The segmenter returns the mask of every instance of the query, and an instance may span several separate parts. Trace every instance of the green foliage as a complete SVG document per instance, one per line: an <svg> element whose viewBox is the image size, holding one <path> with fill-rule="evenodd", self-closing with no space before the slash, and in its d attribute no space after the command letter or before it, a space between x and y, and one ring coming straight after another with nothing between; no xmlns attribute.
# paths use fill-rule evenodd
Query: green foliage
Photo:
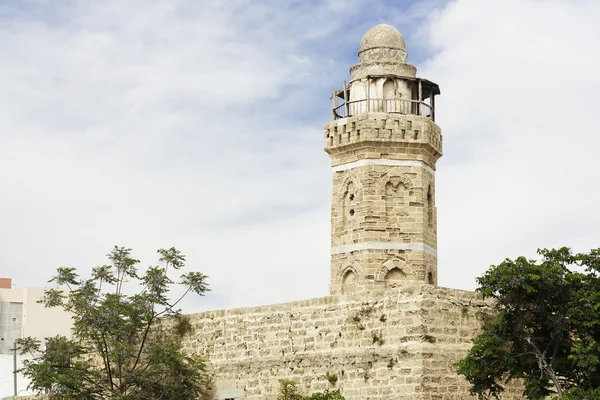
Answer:
<svg viewBox="0 0 600 400"><path fill-rule="evenodd" d="M322 392L316 392L308 396L302 396L299 392L296 381L284 379L279 381L280 383L280 388L277 400L345 400L339 390L334 390L332 391L328 389ZM336 380L337 382L337 375Z"/></svg>
<svg viewBox="0 0 600 400"><path fill-rule="evenodd" d="M461 314L463 316L461 317L468 318L469 308L467 305L463 305L461 310Z"/></svg>
<svg viewBox="0 0 600 400"><path fill-rule="evenodd" d="M278 395L277 400L302 400L302 397L297 386L297 382L291 380L283 379L279 380L280 384L279 394Z"/></svg>
<svg viewBox="0 0 600 400"><path fill-rule="evenodd" d="M503 390L503 385L506 381L517 378L523 379L525 386L524 395L529 399L542 399L554 394L559 398L577 400L600 398L598 391L600 387L600 280L600 249L593 250L588 254L573 254L567 247L554 250L537 250L543 259L539 262L521 257L493 266L478 280L479 286L478 291L486 297L496 299L492 314L485 315L481 334L474 339L472 348L466 358L458 363L458 371L471 383L471 393L480 397L497 397Z"/></svg>
<svg viewBox="0 0 600 400"><path fill-rule="evenodd" d="M41 342L29 337L19 340L20 350L33 354L42 352L37 359L23 361L23 370L26 376L35 377L30 384L30 389L41 392L48 388L54 388L54 392L59 399L62 394L79 393L84 398L93 398L94 391L89 387L91 382L101 380L101 374L93 369L91 361L83 357L86 353L86 348L73 341L69 340L63 336L45 338L46 351L41 352Z"/></svg>
<svg viewBox="0 0 600 400"><path fill-rule="evenodd" d="M359 330L364 330L366 329L365 325L362 322L361 315L359 314L357 314L353 316L352 319L356 326Z"/></svg>
<svg viewBox="0 0 600 400"><path fill-rule="evenodd" d="M174 331L177 336L177 337L182 338L187 335L191 333L193 330L193 328L190 321L190 317L186 315L183 315L178 317L174 327Z"/></svg>
<svg viewBox="0 0 600 400"><path fill-rule="evenodd" d="M363 304L359 310L358 311L358 315L366 317L370 316L374 311L375 310L374 306L367 303L363 303Z"/></svg>
<svg viewBox="0 0 600 400"><path fill-rule="evenodd" d="M372 332L372 340L373 344L377 344L377 345L381 346L386 342L380 334L376 332Z"/></svg>
<svg viewBox="0 0 600 400"><path fill-rule="evenodd" d="M325 375L325 377L332 386L333 386L337 383L338 379L338 375L334 373L330 373L328 370Z"/></svg>
<svg viewBox="0 0 600 400"><path fill-rule="evenodd" d="M342 395L339 390L335 390L331 391L327 389L323 392L317 392L312 394L308 396L303 397L302 400L345 400L345 399Z"/></svg>
<svg viewBox="0 0 600 400"><path fill-rule="evenodd" d="M130 256L130 249L116 246L108 256L111 264L93 268L90 279L81 279L74 268L57 268L57 274L49 281L69 288L67 293L56 287L46 290L42 302L48 307L60 307L73 316L73 340L63 337L47 338L43 352L40 342L30 338L18 340L21 353L31 353L34 358L25 362L21 372L31 380L30 389L42 392L50 388L54 399L169 400L180 400L210 397L210 384L204 372L204 363L197 356L186 354L179 343L154 331L159 317L180 317L180 311L175 308L187 293L192 292L202 295L208 290L205 275L195 272L182 275L179 283L185 286L185 293L175 301L169 300L169 290L176 283L169 278L168 270L179 270L185 266L185 257L175 248L158 250L160 265L149 267L143 275L139 275L137 269L138 261ZM176 327L176 333L185 334L192 327L184 316ZM140 292L130 295L124 290L127 283L138 284L141 288Z"/></svg>
<svg viewBox="0 0 600 400"><path fill-rule="evenodd" d="M362 323L362 318L364 317L368 317L373 313L375 309L374 306L367 303L363 303L361 307L352 318L352 319L356 326L359 330L365 330L366 326Z"/></svg>
<svg viewBox="0 0 600 400"><path fill-rule="evenodd" d="M572 389L567 391L562 398L562 400L595 400L600 399L600 388L594 389ZM558 398L559 397L554 397L553 400Z"/></svg>

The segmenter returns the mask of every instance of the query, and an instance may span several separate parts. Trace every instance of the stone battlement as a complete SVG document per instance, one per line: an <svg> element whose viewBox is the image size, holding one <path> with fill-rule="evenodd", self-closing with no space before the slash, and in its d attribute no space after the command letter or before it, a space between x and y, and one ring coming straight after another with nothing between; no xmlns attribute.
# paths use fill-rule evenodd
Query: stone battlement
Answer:
<svg viewBox="0 0 600 400"><path fill-rule="evenodd" d="M367 158L383 158L395 160L419 160L425 162L430 168L435 169L435 163L442 155L442 137L440 128L430 119L424 116L414 115L402 115L371 112L332 121L326 124L324 134L325 150L332 156L332 166L348 163ZM372 151L362 152L349 152L349 145L353 150L362 148L366 145L372 146Z"/></svg>

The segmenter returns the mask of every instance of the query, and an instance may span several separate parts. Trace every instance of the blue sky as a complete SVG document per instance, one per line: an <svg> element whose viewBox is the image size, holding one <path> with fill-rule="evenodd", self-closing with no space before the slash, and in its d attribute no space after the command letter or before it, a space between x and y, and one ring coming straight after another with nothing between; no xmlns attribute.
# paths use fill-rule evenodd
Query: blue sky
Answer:
<svg viewBox="0 0 600 400"><path fill-rule="evenodd" d="M600 142L596 120L600 62L596 53L600 2L589 0L340 1L192 1L90 0L66 1L33 0L0 3L0 164L0 244L0 275L11 277L18 286L43 286L57 266L72 265L85 270L105 262L104 255L116 244L131 247L144 266L156 262L156 248L175 246L188 255L188 267L208 274L213 291L204 299L188 299L185 311L265 304L327 295L329 279L329 212L332 182L329 160L322 148L322 127L330 118L330 93L348 79L348 69L355 63L359 40L369 27L382 22L396 26L405 37L411 62L417 66L419 75L439 83L438 118L444 137L444 157L438 162L437 181L439 276L440 285L473 290L476 276L505 257L534 256L536 248L567 245L584 252L600 244L597 152Z"/></svg>

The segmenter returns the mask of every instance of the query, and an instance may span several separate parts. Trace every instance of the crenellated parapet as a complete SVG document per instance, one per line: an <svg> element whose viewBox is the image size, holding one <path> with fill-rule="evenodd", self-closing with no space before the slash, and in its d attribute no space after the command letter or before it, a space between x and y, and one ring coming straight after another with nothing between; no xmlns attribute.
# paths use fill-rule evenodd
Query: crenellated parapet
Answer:
<svg viewBox="0 0 600 400"><path fill-rule="evenodd" d="M331 156L333 168L338 165L365 159L415 160L424 162L434 170L436 162L442 155L442 137L440 128L430 119L424 116L414 115L399 115L372 112L335 120L326 124L324 128L324 143L325 151Z"/></svg>

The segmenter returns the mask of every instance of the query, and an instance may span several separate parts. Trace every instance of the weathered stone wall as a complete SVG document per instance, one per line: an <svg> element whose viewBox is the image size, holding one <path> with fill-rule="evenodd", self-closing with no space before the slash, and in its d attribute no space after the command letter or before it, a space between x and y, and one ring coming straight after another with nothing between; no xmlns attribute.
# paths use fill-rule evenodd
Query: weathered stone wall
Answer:
<svg viewBox="0 0 600 400"><path fill-rule="evenodd" d="M328 388L340 388L347 400L392 399L469 399L467 383L455 373L454 363L466 354L479 327L476 312L489 305L474 293L420 284L356 295L327 297L275 305L200 313L189 316L194 330L183 339L184 347L206 357L214 371L217 393L241 393L248 399L276 399L280 379L292 379L298 382L303 392L310 393ZM517 392L508 391L503 399L521 399ZM324 377L328 374L337 376L338 381L333 385ZM172 327L170 322L162 327L168 332Z"/></svg>

